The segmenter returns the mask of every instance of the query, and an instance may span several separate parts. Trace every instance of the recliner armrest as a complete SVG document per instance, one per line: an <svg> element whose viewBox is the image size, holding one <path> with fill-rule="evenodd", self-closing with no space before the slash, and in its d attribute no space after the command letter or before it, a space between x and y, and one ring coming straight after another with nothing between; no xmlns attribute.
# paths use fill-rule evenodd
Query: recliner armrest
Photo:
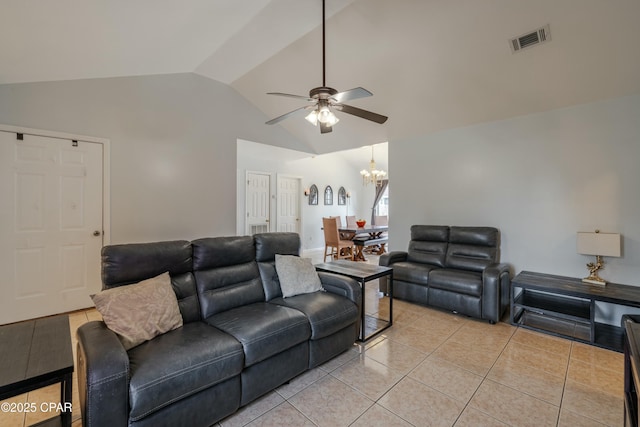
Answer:
<svg viewBox="0 0 640 427"><path fill-rule="evenodd" d="M486 276L490 276L497 277L506 272L509 273L509 268L510 268L509 264L503 263L493 263L495 264L491 264L484 269L483 274L483 279L485 275Z"/></svg>
<svg viewBox="0 0 640 427"><path fill-rule="evenodd" d="M499 322L508 305L510 282L510 266L505 263L494 263L486 267L483 271L482 277L483 283L482 306L482 317L493 322Z"/></svg>
<svg viewBox="0 0 640 427"><path fill-rule="evenodd" d="M80 401L83 422L83 426L88 427L103 426L107 427L128 425L129 403L129 360L128 355L116 334L112 331L101 321L93 321L80 326L77 331L77 372Z"/></svg>
<svg viewBox="0 0 640 427"><path fill-rule="evenodd" d="M406 251L392 251L388 253L381 255L379 259L379 265L382 266L387 266L387 267L396 262L402 262L407 260L408 254Z"/></svg>
<svg viewBox="0 0 640 427"><path fill-rule="evenodd" d="M346 297L353 302L360 308L361 302L361 289L359 283L355 280L345 276L327 272L318 272L323 288L328 292Z"/></svg>

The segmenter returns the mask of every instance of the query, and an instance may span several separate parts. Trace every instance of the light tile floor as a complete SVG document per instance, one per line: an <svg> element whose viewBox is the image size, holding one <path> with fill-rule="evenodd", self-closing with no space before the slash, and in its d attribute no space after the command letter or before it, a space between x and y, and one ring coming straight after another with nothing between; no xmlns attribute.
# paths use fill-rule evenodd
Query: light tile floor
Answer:
<svg viewBox="0 0 640 427"><path fill-rule="evenodd" d="M494 325L394 299L394 326L363 345L358 345L323 365L305 373L220 422L220 427L241 426L541 426L621 426L623 422L623 354L515 327L503 322ZM30 425L52 414L4 413L0 414L0 425L8 427ZM11 402L44 402L57 401L60 389L56 385L15 397ZM94 309L69 314L75 354L75 330L83 323L101 318ZM374 283L367 283L366 305L372 313L377 312L379 294ZM76 382L73 399L73 427L81 426Z"/></svg>

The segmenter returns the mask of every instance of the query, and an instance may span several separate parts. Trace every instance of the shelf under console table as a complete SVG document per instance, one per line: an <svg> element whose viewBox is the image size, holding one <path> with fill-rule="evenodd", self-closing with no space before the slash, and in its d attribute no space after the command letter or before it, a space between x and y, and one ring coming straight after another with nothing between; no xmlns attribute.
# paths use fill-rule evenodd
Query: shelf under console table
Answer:
<svg viewBox="0 0 640 427"><path fill-rule="evenodd" d="M640 287L611 283L604 286L588 284L576 278L524 271L516 276L511 282L510 315L511 324L579 341L620 352L622 352L624 331L622 327L599 322L595 320L596 302L603 302L626 307L640 307Z"/></svg>

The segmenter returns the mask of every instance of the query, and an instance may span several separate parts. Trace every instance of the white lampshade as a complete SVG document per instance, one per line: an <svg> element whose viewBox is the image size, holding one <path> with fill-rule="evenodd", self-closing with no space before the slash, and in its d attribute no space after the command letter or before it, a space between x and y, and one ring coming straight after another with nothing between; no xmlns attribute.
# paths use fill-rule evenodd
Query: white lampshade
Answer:
<svg viewBox="0 0 640 427"><path fill-rule="evenodd" d="M584 232L577 232L577 251L579 254L600 256L621 257L621 239L619 233Z"/></svg>
<svg viewBox="0 0 640 427"><path fill-rule="evenodd" d="M317 126L318 120L318 114L316 110L313 110L304 118L308 121L315 126Z"/></svg>

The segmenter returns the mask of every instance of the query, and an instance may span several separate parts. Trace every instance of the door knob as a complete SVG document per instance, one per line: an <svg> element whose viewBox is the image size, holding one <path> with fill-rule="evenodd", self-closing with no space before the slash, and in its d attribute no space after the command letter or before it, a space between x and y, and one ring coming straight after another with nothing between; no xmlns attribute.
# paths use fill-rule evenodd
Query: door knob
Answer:
<svg viewBox="0 0 640 427"><path fill-rule="evenodd" d="M96 229L93 233L93 236L97 236L96 237L101 235L101 232L97 230Z"/></svg>

